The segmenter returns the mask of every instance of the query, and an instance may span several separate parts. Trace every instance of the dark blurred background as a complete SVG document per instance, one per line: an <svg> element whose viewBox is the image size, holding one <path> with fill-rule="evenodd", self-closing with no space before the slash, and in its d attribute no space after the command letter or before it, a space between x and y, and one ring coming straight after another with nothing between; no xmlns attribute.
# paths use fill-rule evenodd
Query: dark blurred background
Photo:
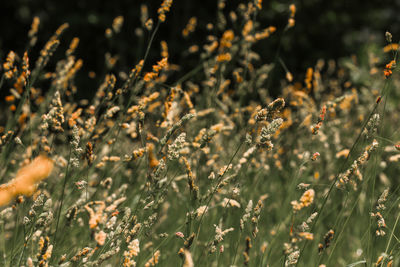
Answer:
<svg viewBox="0 0 400 267"><path fill-rule="evenodd" d="M40 17L41 22L38 35L38 41L30 55L32 62L37 57L38 53L48 39L61 23L68 22L70 27L63 36L60 51L65 51L73 37L80 37L80 43L76 55L84 60L84 66L77 78L77 83L81 83L88 92L96 89L87 76L88 71L95 71L100 77L105 71L104 55L107 51L120 56L116 69L126 71L130 69L143 57L150 34L144 30L142 38L138 36L136 30L140 25L140 5L147 4L150 17L157 21L157 9L162 1L117 0L111 1L84 0L74 1L34 0L15 0L13 1L2 1L0 21L0 59L4 60L10 49L22 55L28 42L27 34L34 16ZM336 59L356 53L366 44L373 42L383 46L385 30L391 31L396 42L400 34L400 17L397 12L400 7L400 0L387 1L383 0L337 0L333 1L311 0L301 0L297 1L264 1L262 11L257 19L263 27L274 25L278 31L269 38L256 45L256 50L260 53L263 63L273 62L278 47L278 43L288 19L288 6L292 3L297 4L296 26L283 35L280 55L293 74L303 74L306 68L315 64L318 59ZM161 26L151 50L148 67L160 58L160 40L166 40L169 46L170 62L180 65L183 74L198 64L198 57L185 55L184 51L192 44L202 45L206 43L206 37L209 33L206 29L207 22L216 22L217 10L217 0L192 1L184 0L174 0L171 11L167 16L167 20ZM113 19L121 14L125 20L121 32L110 40L105 37L105 29L111 26ZM193 16L197 17L198 23L195 33L188 39L184 40L181 33L189 19ZM227 16L230 10L234 10L241 1L229 0L226 4Z"/></svg>

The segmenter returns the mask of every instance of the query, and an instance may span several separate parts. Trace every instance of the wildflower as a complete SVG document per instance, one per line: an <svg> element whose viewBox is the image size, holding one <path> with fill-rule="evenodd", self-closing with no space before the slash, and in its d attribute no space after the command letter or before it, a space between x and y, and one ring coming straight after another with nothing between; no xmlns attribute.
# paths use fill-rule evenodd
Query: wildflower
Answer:
<svg viewBox="0 0 400 267"><path fill-rule="evenodd" d="M14 139L15 143L19 145L24 146L20 138L19 137L15 137Z"/></svg>
<svg viewBox="0 0 400 267"><path fill-rule="evenodd" d="M64 130L62 126L62 123L64 123L64 109L62 104L60 95L59 91L56 91L53 99L50 106L50 111L42 116L42 120L41 129L43 130L47 130L50 126L50 130L54 131L55 132L63 132Z"/></svg>
<svg viewBox="0 0 400 267"><path fill-rule="evenodd" d="M289 7L290 12L290 16L293 17L295 16L296 10L296 6L293 4L292 3Z"/></svg>
<svg viewBox="0 0 400 267"><path fill-rule="evenodd" d="M243 252L244 260L244 264L246 267L249 263L250 259L250 250L252 246L251 243L251 238L247 236L245 240L246 242L245 251Z"/></svg>
<svg viewBox="0 0 400 267"><path fill-rule="evenodd" d="M344 149L336 153L336 158L345 157L347 157L350 151L349 149Z"/></svg>
<svg viewBox="0 0 400 267"><path fill-rule="evenodd" d="M5 74L4 74L7 79L11 79L16 72L17 72L17 68L15 67L14 66L14 62L17 56L16 55L13 51L10 51L8 55L7 56L6 61L7 62L3 63L3 68L5 72Z"/></svg>
<svg viewBox="0 0 400 267"><path fill-rule="evenodd" d="M72 262L77 262L83 257L90 253L90 252L94 250L93 249L89 247L86 247L82 249L75 254L71 259Z"/></svg>
<svg viewBox="0 0 400 267"><path fill-rule="evenodd" d="M158 162L154 156L152 160L150 156L149 159L149 164L150 168L155 168L154 174L154 178L158 179L160 178L162 173L166 170L166 163L164 159L162 158ZM155 167L152 167L153 166Z"/></svg>
<svg viewBox="0 0 400 267"><path fill-rule="evenodd" d="M214 180L215 178L216 177L214 172L211 172L209 176L208 177L209 180Z"/></svg>
<svg viewBox="0 0 400 267"><path fill-rule="evenodd" d="M252 20L248 20L244 26L242 32L242 36L246 38L247 37L248 37L251 32L253 28L253 22Z"/></svg>
<svg viewBox="0 0 400 267"><path fill-rule="evenodd" d="M183 254L182 252L184 260L183 267L194 267L194 263L190 250L186 249L183 249Z"/></svg>
<svg viewBox="0 0 400 267"><path fill-rule="evenodd" d="M370 139L375 133L376 135L377 129L378 127L380 122L380 118L379 114L373 114L367 124L363 132L367 139Z"/></svg>
<svg viewBox="0 0 400 267"><path fill-rule="evenodd" d="M326 112L326 105L324 105L321 110L318 120L316 125L311 128L313 136L314 135L318 134L318 132L325 118Z"/></svg>
<svg viewBox="0 0 400 267"><path fill-rule="evenodd" d="M28 53L29 52L25 51L22 59L22 72L21 76L24 75L25 75L25 78L29 77L30 73L29 66L29 60ZM20 93L22 93L21 91Z"/></svg>
<svg viewBox="0 0 400 267"><path fill-rule="evenodd" d="M33 19L31 26L31 28L28 33L28 35L31 40L30 42L30 46L34 46L36 42L37 38L36 37L38 30L40 22L39 16L38 18L36 15Z"/></svg>
<svg viewBox="0 0 400 267"><path fill-rule="evenodd" d="M290 12L290 16L288 20L288 26L286 27L290 28L294 26L295 24L295 19L294 19L296 11L296 6L293 4L292 3L289 7Z"/></svg>
<svg viewBox="0 0 400 267"><path fill-rule="evenodd" d="M0 212L0 223L5 223L3 222L7 219L10 219L13 214L13 208L11 207L7 207L9 208L6 208L1 211Z"/></svg>
<svg viewBox="0 0 400 267"><path fill-rule="evenodd" d="M273 33L276 31L276 27L272 26L268 26L270 27L264 29L263 31L259 32L257 32L254 36L256 41L257 41L267 38Z"/></svg>
<svg viewBox="0 0 400 267"><path fill-rule="evenodd" d="M386 226L385 220L380 212L375 212L377 213L371 213L371 217L376 217L377 221L378 229L376 231L376 235L379 236L383 236L387 233L382 229L387 227Z"/></svg>
<svg viewBox="0 0 400 267"><path fill-rule="evenodd" d="M49 245L50 241L48 237L46 236L45 238L41 237L40 236L39 245L39 251L37 255L37 259L39 264L39 266L48 266L48 261L51 257L52 253L53 245Z"/></svg>
<svg viewBox="0 0 400 267"><path fill-rule="evenodd" d="M77 121L82 113L83 110L84 109L80 108L78 109L74 112L73 112L68 120L68 124L70 127L74 127L72 126L76 125Z"/></svg>
<svg viewBox="0 0 400 267"><path fill-rule="evenodd" d="M221 124L212 125L208 131L206 130L205 129L200 131L199 136L201 135L200 146L200 148L204 148L206 145L210 143L213 137L219 133L224 129L223 124L219 123ZM198 139L197 137L196 140Z"/></svg>
<svg viewBox="0 0 400 267"><path fill-rule="evenodd" d="M114 18L112 25L112 27L115 33L119 33L121 29L122 25L124 21L124 20L123 16L116 16L118 17Z"/></svg>
<svg viewBox="0 0 400 267"><path fill-rule="evenodd" d="M110 108L106 111L106 113L105 117L108 118L112 118L120 109L120 107L119 106L115 106Z"/></svg>
<svg viewBox="0 0 400 267"><path fill-rule="evenodd" d="M298 227L304 232L309 231L310 227L309 226L318 214L319 213L315 212L313 213L308 217L306 221L302 222L302 224Z"/></svg>
<svg viewBox="0 0 400 267"><path fill-rule="evenodd" d="M227 207L229 204L231 207L235 207L240 208L241 206L239 202L233 199L224 198L221 204L223 207Z"/></svg>
<svg viewBox="0 0 400 267"><path fill-rule="evenodd" d="M177 237L184 238L184 234L181 232L176 232L175 234Z"/></svg>
<svg viewBox="0 0 400 267"><path fill-rule="evenodd" d="M83 151L83 149L79 147L80 138L79 134L79 130L77 126L75 125L74 124L72 131L72 139L70 143L72 147L72 151L73 155L70 160L72 166L76 168L80 167L79 166L79 160L80 156Z"/></svg>
<svg viewBox="0 0 400 267"><path fill-rule="evenodd" d="M306 207L312 204L313 200L314 200L315 192L313 189L309 189L304 193L300 199L301 202L303 207Z"/></svg>
<svg viewBox="0 0 400 267"><path fill-rule="evenodd" d="M307 240L312 240L314 239L314 235L312 233L306 232L301 232L297 234L299 235L298 236Z"/></svg>
<svg viewBox="0 0 400 267"><path fill-rule="evenodd" d="M392 34L390 32L386 31L385 33L385 37L388 43L392 43Z"/></svg>
<svg viewBox="0 0 400 267"><path fill-rule="evenodd" d="M218 61L216 62L221 62L230 61L231 59L231 57L230 53L222 53L224 54L220 54L218 55L216 60Z"/></svg>
<svg viewBox="0 0 400 267"><path fill-rule="evenodd" d="M105 222L106 218L106 216L103 212L106 207L104 201L92 201L94 202L90 202L84 206L87 211L88 211L90 217L89 220L89 225L90 229L93 229L97 227L99 223L101 223ZM94 211L90 206L93 205L97 205L97 207Z"/></svg>
<svg viewBox="0 0 400 267"><path fill-rule="evenodd" d="M5 145L6 144L11 140L12 140L12 138L14 134L14 132L12 131L8 131L8 132L0 137L0 147Z"/></svg>
<svg viewBox="0 0 400 267"><path fill-rule="evenodd" d="M154 266L159 263L158 262L160 255L161 254L159 250L157 250L152 256L152 258L146 262L144 266L147 267Z"/></svg>
<svg viewBox="0 0 400 267"><path fill-rule="evenodd" d="M60 27L57 31L55 35L53 35L51 39L46 43L44 48L40 51L40 56L36 62L36 65L33 71L32 70L33 76L34 76L38 75L41 70L46 66L49 60L49 59L57 48L59 46L60 42L61 41L57 40L58 37L67 26L68 28L68 24L63 24L66 26L64 27Z"/></svg>
<svg viewBox="0 0 400 267"><path fill-rule="evenodd" d="M386 64L384 71L384 74L385 78L389 78L391 76L392 72L392 67L393 69L396 65L396 64L395 60L391 60L393 61L390 61L390 63Z"/></svg>
<svg viewBox="0 0 400 267"><path fill-rule="evenodd" d="M212 43L208 45L204 45L203 48L208 52L206 53L210 54L215 51L215 50L218 46L218 41L212 41L214 42L210 42Z"/></svg>
<svg viewBox="0 0 400 267"><path fill-rule="evenodd" d="M323 244L321 243L318 244L318 249L320 254L327 248L329 247L332 240L333 240L334 234L334 232L331 228L324 236L324 242Z"/></svg>
<svg viewBox="0 0 400 267"><path fill-rule="evenodd" d="M64 255L61 255L60 260L58 262L59 266L60 265L66 261L66 254L62 254Z"/></svg>
<svg viewBox="0 0 400 267"><path fill-rule="evenodd" d="M258 145L260 147L265 147L269 150L273 149L273 145L271 141L272 135L279 129L283 122L284 121L280 118L274 120L266 127L267 128L263 127L260 134L260 139Z"/></svg>
<svg viewBox="0 0 400 267"><path fill-rule="evenodd" d="M243 216L240 220L240 229L243 230L246 222L247 222L251 215L250 214L253 208L253 202L254 201L250 200L247 205L245 211L244 215Z"/></svg>
<svg viewBox="0 0 400 267"><path fill-rule="evenodd" d="M105 37L107 38L111 38L112 36L112 30L110 28L106 28L105 33Z"/></svg>
<svg viewBox="0 0 400 267"><path fill-rule="evenodd" d="M106 212L110 212L115 211L118 206L126 200L126 196L125 198L124 196L117 199L110 205L105 209Z"/></svg>
<svg viewBox="0 0 400 267"><path fill-rule="evenodd" d="M52 200L51 199L47 199L43 206L43 208L42 213L38 215L38 218L36 222L36 226L40 226L44 227L50 225L53 220L53 213L51 209L52 204Z"/></svg>
<svg viewBox="0 0 400 267"><path fill-rule="evenodd" d="M116 241L118 242L113 243L111 249L106 252L105 252L99 256L99 258L92 264L95 266L101 266L103 262L110 258L116 254L120 251L120 240Z"/></svg>
<svg viewBox="0 0 400 267"><path fill-rule="evenodd" d="M166 68L168 65L168 58L166 57L164 58L163 58L159 61L158 61L156 65L153 65L153 72L150 72L146 73L143 79L144 81L148 82L155 79L158 75L161 70Z"/></svg>
<svg viewBox="0 0 400 267"><path fill-rule="evenodd" d="M199 46L197 45L194 45L190 46L188 50L190 54L191 53L192 54L198 52L199 50Z"/></svg>
<svg viewBox="0 0 400 267"><path fill-rule="evenodd" d="M128 78L123 87L124 92L127 88L128 88L130 83L133 82L133 78L139 77L138 76L141 72L144 64L144 60L140 60L138 64L132 69Z"/></svg>
<svg viewBox="0 0 400 267"><path fill-rule="evenodd" d="M381 265L381 264L384 259L388 259L389 257L389 255L385 253L382 253L378 258L376 263L374 264L377 266Z"/></svg>
<svg viewBox="0 0 400 267"><path fill-rule="evenodd" d="M219 172L218 170L218 175L221 177L222 176L226 173L231 169L232 169L232 164L228 165L223 166L225 167L220 168Z"/></svg>
<svg viewBox="0 0 400 267"><path fill-rule="evenodd" d="M300 199L300 202L296 201L292 201L291 204L293 208L294 212L298 211L305 207L309 206L313 203L315 194L315 191L312 189L308 189L308 190L304 192Z"/></svg>
<svg viewBox="0 0 400 267"><path fill-rule="evenodd" d="M387 53L388 52L393 51L397 51L399 48L399 44L395 43L391 43L387 45L383 48L383 52Z"/></svg>
<svg viewBox="0 0 400 267"><path fill-rule="evenodd" d="M261 211L263 207L263 203L261 198L260 198L256 205L256 206L253 210L253 215L251 219L252 224L253 228L252 233L253 237L256 238L258 231L258 223L261 213Z"/></svg>
<svg viewBox="0 0 400 267"><path fill-rule="evenodd" d="M137 239L135 239L131 241L130 242L128 245L128 250L124 252L124 259L123 266L126 267L135 266L136 264L133 259L133 257L135 257L139 255L140 249L139 244L139 240Z"/></svg>
<svg viewBox="0 0 400 267"><path fill-rule="evenodd" d="M223 34L221 39L220 42L220 47L219 45L220 50L223 50L225 48L230 48L232 45L232 41L234 38L234 32L231 30L226 30Z"/></svg>
<svg viewBox="0 0 400 267"><path fill-rule="evenodd" d="M205 214L208 210L208 209L206 205L202 205L204 206L201 206L197 209L195 213L197 214L197 218L199 218L203 216L203 214Z"/></svg>
<svg viewBox="0 0 400 267"><path fill-rule="evenodd" d="M293 80L293 76L291 72L287 71L286 74L286 79L290 82L294 81Z"/></svg>
<svg viewBox="0 0 400 267"><path fill-rule="evenodd" d="M265 120L269 121L269 120L273 119L274 116L282 110L285 105L285 102L283 98L278 98L272 102L265 108L259 111L255 117L256 121L261 121Z"/></svg>
<svg viewBox="0 0 400 267"><path fill-rule="evenodd" d="M166 41L162 41L160 42L161 48L161 57L164 58L168 58L169 55L168 50L168 46Z"/></svg>
<svg viewBox="0 0 400 267"><path fill-rule="evenodd" d="M366 148L362 155L359 156L347 170L343 173L339 174L338 179L338 183L337 181L336 186L339 188L350 181L350 179L353 174L357 174L359 172L359 168L369 159L371 153L378 147L379 143L375 140L373 140L372 144Z"/></svg>
<svg viewBox="0 0 400 267"><path fill-rule="evenodd" d="M222 229L222 228L217 225L214 225L215 229L215 235L214 240L210 243L209 247L209 251L210 253L214 253L216 251L216 247L219 243L223 241L223 237L228 233L234 231L234 228L230 228L223 230Z"/></svg>
<svg viewBox="0 0 400 267"><path fill-rule="evenodd" d="M308 68L306 74L305 82L307 89L309 89L310 90L312 86L313 70L312 68Z"/></svg>
<svg viewBox="0 0 400 267"><path fill-rule="evenodd" d="M135 160L143 156L146 151L146 148L141 148L137 149L133 151L132 152L132 156L133 160Z"/></svg>
<svg viewBox="0 0 400 267"><path fill-rule="evenodd" d="M171 145L168 145L168 153L167 155L169 160L171 160L178 159L180 155L180 149L181 151L184 147L185 143L186 133L181 133Z"/></svg>
<svg viewBox="0 0 400 267"><path fill-rule="evenodd" d="M101 232L95 233L94 238L97 243L99 246L103 246L105 242L107 235L104 231L99 231Z"/></svg>
<svg viewBox="0 0 400 267"><path fill-rule="evenodd" d="M15 197L19 195L24 195L31 196L34 192L36 188L36 184L49 176L53 168L53 161L45 156L40 155L36 158L29 164L18 171L15 178L6 184L0 185L0 206L6 205Z"/></svg>
<svg viewBox="0 0 400 267"><path fill-rule="evenodd" d="M256 150L256 146L254 146L250 147L245 153L244 151L242 158L239 159L239 163L236 167L237 169L238 167L238 169L242 167L242 165L246 163L246 161L247 163L249 158ZM247 139L247 136L246 137ZM251 144L251 141L250 142Z"/></svg>
<svg viewBox="0 0 400 267"><path fill-rule="evenodd" d="M195 28L197 24L197 18L195 17L191 17L188 22L186 26L183 30L182 33L183 37L187 38L189 34L193 32L194 32Z"/></svg>
<svg viewBox="0 0 400 267"><path fill-rule="evenodd" d="M93 153L93 146L91 142L88 142L86 145L86 150L85 157L89 166L90 165L92 164L94 159L95 159L95 157Z"/></svg>
<svg viewBox="0 0 400 267"><path fill-rule="evenodd" d="M16 97L13 95L8 95L10 96L6 96L5 99L6 102L13 102L14 101Z"/></svg>
<svg viewBox="0 0 400 267"><path fill-rule="evenodd" d="M72 40L68 49L66 52L66 55L69 56L75 51L79 43L79 38L75 37Z"/></svg>
<svg viewBox="0 0 400 267"><path fill-rule="evenodd" d="M262 0L257 0L255 1L256 3L257 8L261 10L262 8Z"/></svg>
<svg viewBox="0 0 400 267"><path fill-rule="evenodd" d="M149 164L150 168L154 168L159 165L159 162L156 157L155 157L153 152L154 148L154 144L150 143L149 142L147 146L148 156Z"/></svg>
<svg viewBox="0 0 400 267"><path fill-rule="evenodd" d="M195 183L195 178L191 169L191 167L186 157L182 157L183 160L185 165L188 178L188 183L191 194L193 198L194 199L198 199L199 192L199 188Z"/></svg>
<svg viewBox="0 0 400 267"><path fill-rule="evenodd" d="M285 262L285 266L295 266L297 263L300 256L300 250L296 250L292 252L287 256L287 258Z"/></svg>
<svg viewBox="0 0 400 267"><path fill-rule="evenodd" d="M187 122L188 121L196 116L195 114L190 113L185 115L181 118L181 120L174 124L172 126L167 132L164 137L160 139L160 142L159 142L161 146L164 146L173 133L179 128L183 125L183 123Z"/></svg>
<svg viewBox="0 0 400 267"><path fill-rule="evenodd" d="M164 0L160 7L157 11L157 12L159 15L158 17L160 22L165 22L166 17L165 14L170 11L170 8L172 4L173 0Z"/></svg>
<svg viewBox="0 0 400 267"><path fill-rule="evenodd" d="M295 23L295 20L293 18L289 18L288 21L288 26L289 28L294 27Z"/></svg>
<svg viewBox="0 0 400 267"><path fill-rule="evenodd" d="M320 155L320 153L319 152L315 152L312 156L311 159L312 161L316 161L317 159Z"/></svg>
<svg viewBox="0 0 400 267"><path fill-rule="evenodd" d="M141 223L135 223L135 224L131 230L129 232L130 236L134 236L137 235L137 234L141 228L142 226L142 224ZM134 221L136 222L136 219ZM137 217L133 217L135 218Z"/></svg>
<svg viewBox="0 0 400 267"><path fill-rule="evenodd" d="M140 20L143 27L148 19L148 7L144 4L143 3L140 7L140 8L141 13Z"/></svg>
<svg viewBox="0 0 400 267"><path fill-rule="evenodd" d="M151 31L153 27L153 21L151 18L149 19L145 22L145 28L149 31Z"/></svg>
<svg viewBox="0 0 400 267"><path fill-rule="evenodd" d="M105 55L105 57L106 65L108 69L112 69L115 65L117 62L119 58L117 55L113 56L108 52Z"/></svg>

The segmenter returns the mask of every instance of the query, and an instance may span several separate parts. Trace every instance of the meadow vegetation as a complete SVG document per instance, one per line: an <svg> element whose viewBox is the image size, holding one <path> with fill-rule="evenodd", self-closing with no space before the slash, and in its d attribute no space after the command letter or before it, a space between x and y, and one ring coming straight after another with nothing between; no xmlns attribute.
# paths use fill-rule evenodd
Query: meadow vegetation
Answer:
<svg viewBox="0 0 400 267"><path fill-rule="evenodd" d="M64 41L63 32L68 30L68 23L62 24L41 49L36 46L41 24L36 16L28 33L26 51L10 51L2 61L0 87L7 95L2 103L0 117L0 266L316 266L398 266L400 262L399 217L400 185L398 181L400 154L399 112L400 84L396 70L398 45L389 32L383 33L387 46L369 45L362 54L337 61L321 59L300 74L293 75L277 49L275 58L267 60L259 56L255 44L261 44L274 34L287 37L296 23L296 5L287 5L287 26L261 25L256 18L262 10L262 0L243 1L233 10L226 10L225 1L218 0L218 17L209 22L193 17L182 25L182 40L188 40L187 49L181 53L198 60L196 68L183 70L184 75L176 77L182 67L169 60L168 40L156 43L154 38L163 26L173 5L172 0L164 0L153 18L144 3L141 9L141 32L148 35L146 54L127 71L118 69L116 64L123 55L106 54L103 73L86 72L98 88L91 99L78 99L77 92L90 89L76 87L75 78L85 63L74 55L79 46L79 37ZM278 96L271 94L270 76L277 67L287 73L281 80ZM124 25L124 17L118 16L104 32L111 43ZM203 44L190 44L189 39L201 25L210 33ZM148 61L150 48L159 46L159 61ZM36 58L30 56L34 50L41 50ZM65 49L60 58L53 53Z"/></svg>

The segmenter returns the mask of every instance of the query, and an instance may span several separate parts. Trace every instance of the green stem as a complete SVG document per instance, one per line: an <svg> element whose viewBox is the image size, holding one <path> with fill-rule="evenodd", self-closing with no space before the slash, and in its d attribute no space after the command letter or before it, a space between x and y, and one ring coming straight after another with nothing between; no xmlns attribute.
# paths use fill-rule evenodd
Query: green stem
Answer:
<svg viewBox="0 0 400 267"><path fill-rule="evenodd" d="M54 235L54 248L56 247L57 239L58 228L61 215L62 209L65 193L65 189L69 174L69 169L71 158L72 149L70 146L69 155L68 163L67 165L65 174L64 181L61 193L60 204L58 211L57 219L56 223L56 227Z"/></svg>
<svg viewBox="0 0 400 267"><path fill-rule="evenodd" d="M396 228L400 217L400 213L398 213L393 229L392 229L390 237L385 250L385 254L386 256L389 249L390 244L394 235L394 232ZM381 265L383 265L385 261L385 259L383 260Z"/></svg>

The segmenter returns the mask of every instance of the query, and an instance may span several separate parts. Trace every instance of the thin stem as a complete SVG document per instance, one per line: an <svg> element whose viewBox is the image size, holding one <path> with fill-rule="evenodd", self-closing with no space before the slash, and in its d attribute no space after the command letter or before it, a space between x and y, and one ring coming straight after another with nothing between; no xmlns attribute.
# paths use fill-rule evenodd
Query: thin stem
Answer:
<svg viewBox="0 0 400 267"><path fill-rule="evenodd" d="M70 163L71 159L72 148L70 146L69 152L69 156L68 163L66 169L63 185L61 193L60 204L58 211L57 219L56 223L56 227L54 235L54 248L56 247L57 239L58 228L61 214L62 210L63 203L65 194L65 189L67 182L69 174Z"/></svg>

